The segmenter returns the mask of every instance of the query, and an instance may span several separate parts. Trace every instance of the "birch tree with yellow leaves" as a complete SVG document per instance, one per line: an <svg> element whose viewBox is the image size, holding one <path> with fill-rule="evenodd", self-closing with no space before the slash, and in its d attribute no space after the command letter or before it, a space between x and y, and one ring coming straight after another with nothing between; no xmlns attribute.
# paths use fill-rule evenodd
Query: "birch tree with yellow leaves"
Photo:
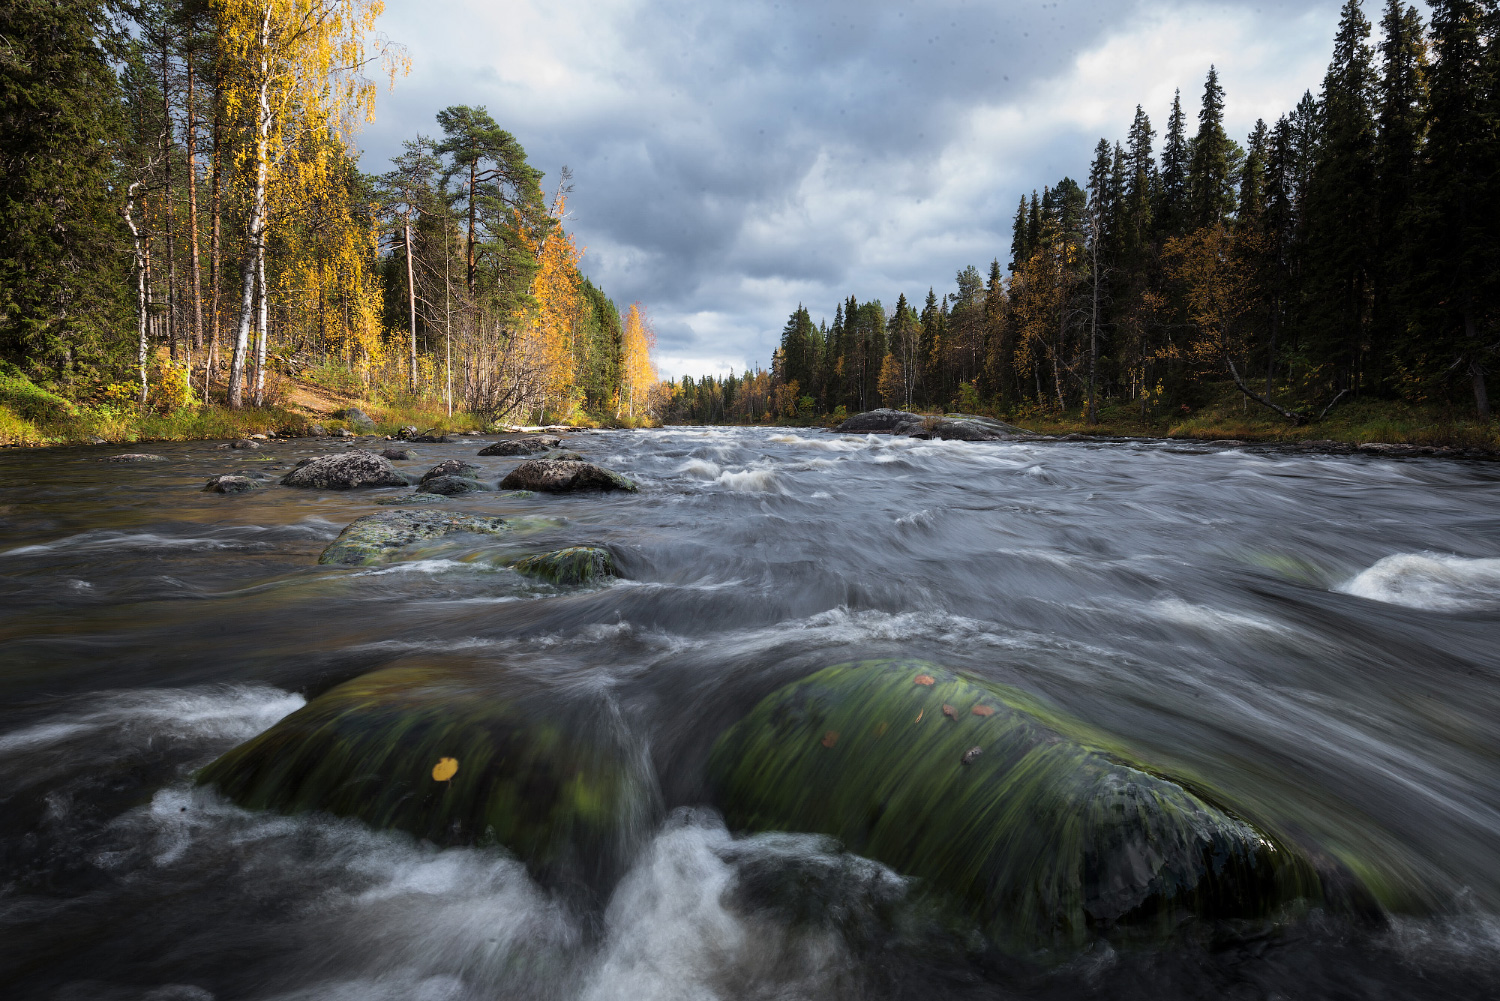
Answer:
<svg viewBox="0 0 1500 1001"><path fill-rule="evenodd" d="M651 390L659 380L656 368L650 357L650 351L655 345L655 335L647 318L645 308L640 302L631 304L623 325L623 360L621 384L622 405L632 420L636 419L638 409L645 415Z"/></svg>
<svg viewBox="0 0 1500 1001"><path fill-rule="evenodd" d="M230 407L241 407L252 327L255 333L259 393L263 376L268 335L268 293L265 271L267 241L272 222L273 186L281 180L286 152L305 136L326 136L347 143L362 122L373 117L375 83L363 72L373 59L382 58L392 76L407 65L403 53L373 36L374 20L383 10L382 0L216 0L225 73L224 98L229 114L244 124L249 137L238 155L239 172L247 188L246 244L241 265L239 316L233 347L228 396Z"/></svg>

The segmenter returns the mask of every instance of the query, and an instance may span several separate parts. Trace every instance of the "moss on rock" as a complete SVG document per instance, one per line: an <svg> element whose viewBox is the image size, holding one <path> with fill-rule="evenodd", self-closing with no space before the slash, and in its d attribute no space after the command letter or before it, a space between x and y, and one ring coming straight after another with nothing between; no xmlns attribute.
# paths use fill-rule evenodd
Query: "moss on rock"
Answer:
<svg viewBox="0 0 1500 1001"><path fill-rule="evenodd" d="M567 548L523 558L512 564L512 568L524 574L540 577L557 584L581 584L602 577L615 575L616 570L612 554L606 548L583 546Z"/></svg>
<svg viewBox="0 0 1500 1001"><path fill-rule="evenodd" d="M364 516L351 523L319 557L319 564L354 565L368 565L387 558L406 545L455 533L497 534L510 530L504 519L479 517L448 511L420 510L397 510Z"/></svg>
<svg viewBox="0 0 1500 1001"><path fill-rule="evenodd" d="M1190 917L1262 919L1322 898L1320 877L1301 853L1179 784L1100 748L1089 733L1017 691L920 662L877 661L833 666L774 692L716 741L709 767L726 820L737 829L807 831L834 835L854 851L916 877L964 905L998 945L1028 949L1073 948L1097 931L1163 935Z"/></svg>
<svg viewBox="0 0 1500 1001"><path fill-rule="evenodd" d="M254 739L231 750L201 771L198 777L244 807L289 812L321 811L360 819L377 828L401 829L439 844L498 843L515 852L538 873L559 872L601 886L617 876L649 795L636 755L625 746L598 694L559 696L487 668L396 667L374 672L329 690Z"/></svg>

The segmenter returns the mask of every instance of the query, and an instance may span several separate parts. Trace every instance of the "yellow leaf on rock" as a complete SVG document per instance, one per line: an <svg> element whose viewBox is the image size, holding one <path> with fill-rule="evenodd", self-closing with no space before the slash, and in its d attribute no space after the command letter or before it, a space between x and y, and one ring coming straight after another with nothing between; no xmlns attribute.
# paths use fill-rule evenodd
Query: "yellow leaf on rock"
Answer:
<svg viewBox="0 0 1500 1001"><path fill-rule="evenodd" d="M435 781L449 781L458 771L459 764L457 758L447 757L442 757L432 769L432 776Z"/></svg>
<svg viewBox="0 0 1500 1001"><path fill-rule="evenodd" d="M915 677L914 682L915 684L925 686L932 686L935 682L935 678L927 674L920 674Z"/></svg>
<svg viewBox="0 0 1500 1001"><path fill-rule="evenodd" d="M986 717L993 715L995 711L991 706L982 705L976 705L971 709L972 714L977 716Z"/></svg>

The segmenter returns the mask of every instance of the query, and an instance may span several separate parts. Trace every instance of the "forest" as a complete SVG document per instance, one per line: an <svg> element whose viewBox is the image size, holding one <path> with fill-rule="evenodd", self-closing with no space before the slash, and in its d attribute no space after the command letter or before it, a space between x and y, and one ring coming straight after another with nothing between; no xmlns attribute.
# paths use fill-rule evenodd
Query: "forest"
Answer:
<svg viewBox="0 0 1500 1001"><path fill-rule="evenodd" d="M548 189L520 142L482 107L454 105L436 112L431 136L413 136L384 173L363 172L356 137L373 115L377 92L409 71L408 55L376 31L380 0L151 0L124 4L94 0L10 0L0 51L0 441L25 442L49 428L131 436L143 420L168 437L195 420L203 431L237 426L234 413L280 421L287 393L301 383L378 405L409 419L495 421L583 419L645 421L655 383L649 322L640 303L621 310L578 270L583 250L564 226L571 179L565 166Z"/></svg>
<svg viewBox="0 0 1500 1001"><path fill-rule="evenodd" d="M1226 397L1287 427L1302 427L1356 401L1396 402L1487 422L1490 416L1487 375L1500 349L1500 10L1493 0L1434 0L1426 24L1414 6L1387 0L1376 32L1357 0L1346 0L1323 84L1271 124L1260 120L1241 143L1225 133L1225 91L1210 66L1192 125L1179 91L1160 131L1140 105L1121 139L1100 138L1082 183L1070 177L1019 197L1007 261L959 271L953 292L928 291L920 307L900 292L892 305L850 297L817 323L800 304L786 322L770 371L672 382L669 421L805 421L885 406L1031 417L1074 413L1082 425L1179 416Z"/></svg>

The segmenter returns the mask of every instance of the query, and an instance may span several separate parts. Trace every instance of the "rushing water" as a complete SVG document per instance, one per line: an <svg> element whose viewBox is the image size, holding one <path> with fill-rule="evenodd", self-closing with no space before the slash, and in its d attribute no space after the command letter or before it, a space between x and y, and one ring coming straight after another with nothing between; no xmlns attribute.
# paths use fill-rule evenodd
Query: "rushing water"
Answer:
<svg viewBox="0 0 1500 1001"><path fill-rule="evenodd" d="M515 537L454 537L373 569L316 566L321 548L390 489L341 493L272 488L236 497L198 492L208 475L256 466L276 473L329 444L274 442L248 457L203 443L152 446L165 463L101 464L112 448L58 449L0 455L0 991L5 997L86 999L853 998L1500 997L1500 464L1295 454L1157 443L947 443L802 431L673 429L572 435L568 445L640 482L639 495L460 497L451 506L487 515L545 515ZM926 918L907 879L811 834L737 836L701 804L702 758L722 722L780 683L828 663L892 655L924 658L1023 688L1352 866L1379 893L1390 919L1374 929L1319 915L1246 940L1115 950L1102 942L1059 968L994 961ZM603 697L655 776L634 861L600 908L583 909L535 882L501 848L439 848L343 819L250 813L191 783L193 771L337 683L383 665L424 660L490 665ZM514 553L581 543L608 545L627 579L581 590L540 584L503 566ZM409 471L463 456L498 478L518 460L473 458L481 439L420 447ZM767 889L791 871L806 900Z"/></svg>

